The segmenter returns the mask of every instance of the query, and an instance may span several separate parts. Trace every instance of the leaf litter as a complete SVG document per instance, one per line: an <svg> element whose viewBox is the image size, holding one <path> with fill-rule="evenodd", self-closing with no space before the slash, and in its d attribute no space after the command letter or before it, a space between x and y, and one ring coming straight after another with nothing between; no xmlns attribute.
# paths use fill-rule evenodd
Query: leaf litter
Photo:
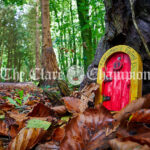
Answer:
<svg viewBox="0 0 150 150"><path fill-rule="evenodd" d="M68 92L61 87L57 88L61 90L58 104L53 98L57 95L50 94L46 95L44 90L33 86L28 86L23 87L21 86L13 87L9 86L5 87L0 87L0 150L28 150L32 149L39 150L50 150L52 149L65 150L127 150L131 149L136 150L146 150L150 149L150 94L136 100L119 112L112 113L100 104L95 106L94 103L95 94L99 87L99 84L92 83L86 86L80 91L76 91Z"/></svg>

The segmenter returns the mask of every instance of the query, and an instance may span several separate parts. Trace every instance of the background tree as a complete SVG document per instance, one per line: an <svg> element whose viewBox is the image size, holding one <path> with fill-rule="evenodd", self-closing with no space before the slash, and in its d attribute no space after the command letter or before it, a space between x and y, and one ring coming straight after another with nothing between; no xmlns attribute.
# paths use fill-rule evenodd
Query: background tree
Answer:
<svg viewBox="0 0 150 150"><path fill-rule="evenodd" d="M10 65L17 66L18 70L25 72L27 74L29 74L29 70L33 69L41 64L37 64L40 57L42 58L42 51L41 42L39 42L39 36L41 41L42 32L41 15L41 11L37 12L40 7L40 4L36 4L39 2L33 0L29 1L21 0L17 1L15 0L9 1L11 0L1 0L1 12L6 9L10 8L14 10L14 18L16 22L16 26L12 31L7 25L7 23L1 27L1 32L4 28L6 30L0 33L2 35L0 38L2 41L0 47L0 53L3 54L3 57L0 57L2 67L7 67L7 60L9 60L8 66ZM63 79L67 80L66 76L68 68L73 65L78 65L84 67L84 62L87 62L84 60L83 47L82 32L80 24L78 12L77 5L76 1L68 0L58 0L60 1L51 0L49 4L50 10L46 11L50 13L50 18L51 34L51 42L47 43L52 43L53 47L53 51L55 52L59 68L62 74ZM91 27L92 39L92 51L94 55L98 42L104 33L104 16L105 12L104 5L102 0L89 0L89 12L88 23ZM8 55L8 48L6 45L13 37L9 36L7 37L8 33L12 33L14 36L15 41L11 44L9 44L10 51ZM31 81L29 75L25 75L21 81ZM6 22L11 22L9 18L5 15L6 17L1 16L1 21L6 20ZM15 61L9 62L12 54L16 57ZM18 47L14 49L13 46L17 43ZM16 32L20 35L15 37ZM17 62L19 62L19 66ZM49 57L48 55L45 56ZM37 35L40 34L40 36Z"/></svg>
<svg viewBox="0 0 150 150"><path fill-rule="evenodd" d="M49 0L41 0L41 4L42 26L42 67L44 68L44 72L50 72L50 73L54 72L58 72L59 70L57 64L56 56L55 55L52 44L50 28L50 22L49 5Z"/></svg>
<svg viewBox="0 0 150 150"><path fill-rule="evenodd" d="M89 14L90 12L89 13L90 7L89 0L77 0L78 11L80 23L81 31L83 48L84 52L83 50L84 60L84 66L85 72L90 64L91 64L93 56L93 47L92 36L92 32L91 27L89 22L90 22Z"/></svg>
<svg viewBox="0 0 150 150"><path fill-rule="evenodd" d="M40 35L40 30L39 17L40 19L39 15L39 11L40 1L38 0L36 0L36 52L35 50L36 56L36 68L41 68L41 56L40 51L41 47L40 42L41 44ZM39 77L39 72L38 75Z"/></svg>

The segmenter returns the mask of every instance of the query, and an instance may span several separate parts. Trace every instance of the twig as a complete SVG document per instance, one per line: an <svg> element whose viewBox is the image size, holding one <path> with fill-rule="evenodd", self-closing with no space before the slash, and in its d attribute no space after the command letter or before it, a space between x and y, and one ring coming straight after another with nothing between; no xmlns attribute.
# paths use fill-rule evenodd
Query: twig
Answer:
<svg viewBox="0 0 150 150"><path fill-rule="evenodd" d="M142 33L137 24L134 10L134 6L133 5L135 0L128 0L130 1L132 16L133 22L136 29L138 33L139 34L144 46L149 57L150 57L150 52L147 44Z"/></svg>

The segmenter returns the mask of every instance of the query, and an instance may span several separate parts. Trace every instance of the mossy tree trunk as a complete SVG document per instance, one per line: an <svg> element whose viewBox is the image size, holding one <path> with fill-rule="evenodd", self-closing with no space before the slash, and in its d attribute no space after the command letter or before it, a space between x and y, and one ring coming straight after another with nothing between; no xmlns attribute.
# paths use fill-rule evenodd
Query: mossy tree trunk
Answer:
<svg viewBox="0 0 150 150"><path fill-rule="evenodd" d="M83 48L84 52L83 50L84 60L84 67L86 73L88 66L92 63L93 55L92 38L92 34L91 27L89 23L89 0L77 0L78 13L80 22L81 32L82 40L83 44Z"/></svg>
<svg viewBox="0 0 150 150"><path fill-rule="evenodd" d="M131 7L130 0L105 0L105 6L106 10L105 23L106 32L104 37L101 40L98 46L93 63L89 66L88 71L88 73L91 69L96 68L98 68L98 65L101 58L106 51L114 46L119 45L127 45L135 49L141 56L143 61L143 65L144 71L150 72L150 58L148 53L145 47L145 44L146 44L150 51L150 1L148 0L135 0L133 1L133 5L135 16L135 20L140 31L141 32L146 43L144 43L135 26L133 19L133 13ZM146 80L143 81L143 94L145 94L149 92L150 82L150 80L148 80L148 75ZM93 81L86 77L81 86L82 87L86 84ZM96 81L97 73L96 71L93 75L93 80L95 77L95 83Z"/></svg>

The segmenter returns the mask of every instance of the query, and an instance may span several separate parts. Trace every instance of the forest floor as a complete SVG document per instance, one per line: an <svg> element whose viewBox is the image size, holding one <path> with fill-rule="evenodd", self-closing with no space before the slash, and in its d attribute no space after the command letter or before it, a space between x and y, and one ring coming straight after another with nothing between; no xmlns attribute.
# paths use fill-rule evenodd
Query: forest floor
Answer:
<svg viewBox="0 0 150 150"><path fill-rule="evenodd" d="M32 85L17 85L16 87L11 85L4 86L0 86L0 150L28 150L32 149L41 150L59 149L64 150L78 150L82 149L91 150L100 149L127 150L131 149L138 150L150 150L150 95L147 95L131 103L124 109L119 112L112 113L101 105L93 106L94 97L99 85L92 83L80 91L73 91L66 97L62 90L60 96L58 93L60 89L52 88L42 89Z"/></svg>

